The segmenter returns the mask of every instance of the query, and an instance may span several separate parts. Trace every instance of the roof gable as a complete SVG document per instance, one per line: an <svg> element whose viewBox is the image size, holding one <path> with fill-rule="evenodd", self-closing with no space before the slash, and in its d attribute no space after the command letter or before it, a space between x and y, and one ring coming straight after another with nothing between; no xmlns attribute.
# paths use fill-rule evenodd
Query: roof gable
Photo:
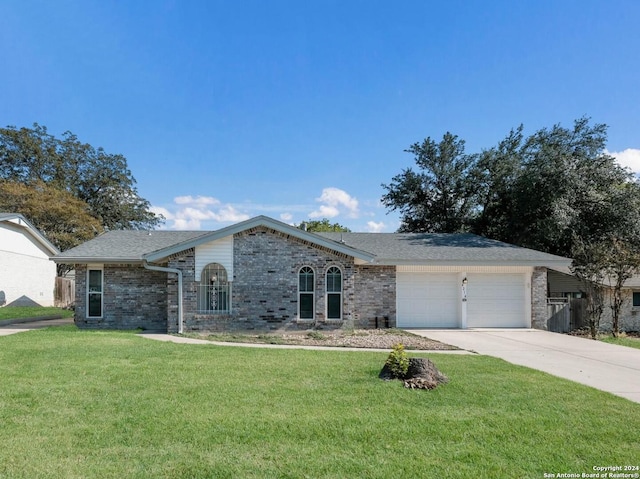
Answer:
<svg viewBox="0 0 640 479"><path fill-rule="evenodd" d="M47 254L52 255L60 253L59 249L54 245L34 226L22 215L17 213L0 213L0 223L3 223L9 226L13 229L17 229L21 231L32 238Z"/></svg>
<svg viewBox="0 0 640 479"><path fill-rule="evenodd" d="M206 233L199 237L179 243L146 255L145 258L149 261L156 261L168 256L194 247L198 245L213 241L251 229L261 226L272 229L295 238L328 248L341 253L366 261L372 261L376 257L370 253L348 245L334 241L314 233L307 232L298 228L265 216L259 216L212 232Z"/></svg>

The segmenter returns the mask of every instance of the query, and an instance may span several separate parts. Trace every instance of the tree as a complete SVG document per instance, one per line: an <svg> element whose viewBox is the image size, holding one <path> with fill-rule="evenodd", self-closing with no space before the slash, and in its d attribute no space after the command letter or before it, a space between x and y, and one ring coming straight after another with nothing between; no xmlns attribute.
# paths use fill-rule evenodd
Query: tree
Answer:
<svg viewBox="0 0 640 479"><path fill-rule="evenodd" d="M118 154L108 154L102 149L80 142L74 134L68 131L63 134L61 139L56 138L48 133L46 127L34 123L33 129L9 127L0 129L0 179L32 186L40 184L44 184L67 192L87 205L89 214L98 220L105 229L131 229L154 228L162 222L163 218L150 211L150 203L138 195L135 179L128 168L126 158ZM36 221L35 226L40 227Z"/></svg>
<svg viewBox="0 0 640 479"><path fill-rule="evenodd" d="M21 183L5 181L0 181L0 211L19 212L25 216L47 239L59 249L63 251L77 245L80 242L86 241L103 231L103 227L97 219L90 215L88 205L65 190L58 189L39 181L30 186ZM58 265L58 275L62 276L69 270L63 265Z"/></svg>
<svg viewBox="0 0 640 479"><path fill-rule="evenodd" d="M604 281L607 266L606 259L608 245L601 241L589 242L577 236L574 239L574 256L571 268L576 277L581 281L585 289L587 305L586 309L587 315L587 319L592 339L597 339L597 334L599 330L601 318L604 310L604 294L605 290Z"/></svg>
<svg viewBox="0 0 640 479"><path fill-rule="evenodd" d="M294 225L298 228L303 229L310 232L350 232L350 229L337 223L331 224L327 218L323 218L322 220L311 220L303 222L298 225Z"/></svg>
<svg viewBox="0 0 640 479"><path fill-rule="evenodd" d="M606 258L605 277L610 288L609 303L612 313L612 335L617 338L620 332L620 323L619 319L622 306L624 302L623 287L626 281L627 281L640 271L640 250L635 242L633 243L621 240L617 238L612 238L610 246L606 253Z"/></svg>
<svg viewBox="0 0 640 479"><path fill-rule="evenodd" d="M521 124L517 129L513 130L496 146L482 152L473 168L471 177L478 187L478 210L477 215L473 221L472 231L479 235L497 239L507 238L511 233L513 219L516 215L515 208L515 193L513 186L523 171L523 163L521 153L523 141L523 128Z"/></svg>
<svg viewBox="0 0 640 479"><path fill-rule="evenodd" d="M606 282L609 287L609 304L612 314L612 333L614 337L618 337L620 330L620 314L625 298L623 290L626 281L630 279L640 271L640 185L636 182L629 181L618 186L608 199L613 205L611 209L615 214L610 220L616 226L608 231L607 236L602 240L605 245L604 257Z"/></svg>
<svg viewBox="0 0 640 479"><path fill-rule="evenodd" d="M510 225L503 240L527 247L565 256L571 256L573 238L578 237L590 241L616 230L618 213L616 203L609 200L620 186L632 180L630 174L616 163L612 156L605 154L607 126L602 124L590 125L588 119L582 118L574 122L573 128L566 128L556 125L550 129L543 128L525 140L520 150L522 170L514 182L512 195L513 201Z"/></svg>
<svg viewBox="0 0 640 479"><path fill-rule="evenodd" d="M620 229L619 214L620 204L612 200L624 186L635 182L630 172L621 167L605 152L607 127L603 124L591 124L587 117L575 121L571 129L556 125L549 129L543 128L525 138L522 126L514 129L496 146L475 154L464 154L464 141L447 132L439 144L428 138L421 144L416 143L407 151L414 154L419 171L409 168L393 178L391 184L382 186L388 191L382 197L383 204L392 210L398 210L402 213L400 231L449 232L467 231L514 244L564 256L572 255L573 234L590 241Z"/></svg>
<svg viewBox="0 0 640 479"><path fill-rule="evenodd" d="M472 179L472 169L477 159L476 155L466 155L464 151L464 141L447 131L439 143L428 137L421 143L415 143L405 151L414 155L419 172L407 167L401 174L394 177L389 185L381 185L388 191L382 198L382 203L392 210L398 210L401 214L400 232L437 232L454 233L468 230L477 204L476 196L477 190Z"/></svg>

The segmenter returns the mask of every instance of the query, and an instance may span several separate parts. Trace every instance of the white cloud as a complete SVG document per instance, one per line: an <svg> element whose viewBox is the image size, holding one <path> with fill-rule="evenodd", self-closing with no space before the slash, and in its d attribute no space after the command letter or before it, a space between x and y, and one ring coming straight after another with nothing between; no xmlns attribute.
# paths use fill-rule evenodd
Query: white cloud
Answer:
<svg viewBox="0 0 640 479"><path fill-rule="evenodd" d="M349 218L357 218L359 215L358 200L343 190L333 187L329 187L323 189L320 197L315 200L321 204L318 209L309 214L309 218L333 218L344 212Z"/></svg>
<svg viewBox="0 0 640 479"><path fill-rule="evenodd" d="M209 205L215 205L220 204L219 200L213 197L199 196L194 197L190 195L185 196L180 196L173 199L176 204L186 204L202 206Z"/></svg>
<svg viewBox="0 0 640 479"><path fill-rule="evenodd" d="M292 221L293 217L294 216L290 213L283 213L281 214L280 215L280 219L285 222L289 222Z"/></svg>
<svg viewBox="0 0 640 479"><path fill-rule="evenodd" d="M217 214L214 214L214 220L222 222L238 222L246 220L250 218L250 215L240 212L235 208L231 205L227 205L221 208Z"/></svg>
<svg viewBox="0 0 640 479"><path fill-rule="evenodd" d="M619 152L610 152L605 149L605 153L610 155L614 157L621 166L631 169L635 173L640 173L640 149L629 148Z"/></svg>
<svg viewBox="0 0 640 479"><path fill-rule="evenodd" d="M184 230L198 230L202 228L202 223L206 221L222 223L232 223L246 220L251 216L240 211L230 204L223 204L218 199L211 197L198 196L194 197L190 196L181 196L174 198L174 202L175 208L167 207L152 207L151 209L154 213L161 214L169 221L174 223L167 226L171 229Z"/></svg>
<svg viewBox="0 0 640 479"><path fill-rule="evenodd" d="M318 209L310 213L309 216L311 218L333 218L339 215L340 213L336 207L324 205L321 205Z"/></svg>
<svg viewBox="0 0 640 479"><path fill-rule="evenodd" d="M367 231L370 232L376 233L381 232L385 229L386 225L382 222L367 221Z"/></svg>

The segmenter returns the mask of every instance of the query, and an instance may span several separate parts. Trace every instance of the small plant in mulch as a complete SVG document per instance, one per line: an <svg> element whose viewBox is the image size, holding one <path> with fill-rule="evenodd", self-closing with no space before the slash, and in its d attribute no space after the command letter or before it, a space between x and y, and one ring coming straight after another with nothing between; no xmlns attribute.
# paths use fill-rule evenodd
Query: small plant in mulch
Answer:
<svg viewBox="0 0 640 479"><path fill-rule="evenodd" d="M402 343L394 345L385 363L385 367L387 367L394 378L404 378L408 372L409 364L409 359Z"/></svg>
<svg viewBox="0 0 640 479"><path fill-rule="evenodd" d="M309 339L320 340L325 340L328 338L324 334L318 331L311 331L307 333L307 337L311 338Z"/></svg>
<svg viewBox="0 0 640 479"><path fill-rule="evenodd" d="M403 344L399 343L394 346L385 363L379 375L382 380L390 380L397 379L401 380L406 388L417 389L434 389L439 385L448 382L448 378L438 370L434 363L426 358L409 358L406 353Z"/></svg>

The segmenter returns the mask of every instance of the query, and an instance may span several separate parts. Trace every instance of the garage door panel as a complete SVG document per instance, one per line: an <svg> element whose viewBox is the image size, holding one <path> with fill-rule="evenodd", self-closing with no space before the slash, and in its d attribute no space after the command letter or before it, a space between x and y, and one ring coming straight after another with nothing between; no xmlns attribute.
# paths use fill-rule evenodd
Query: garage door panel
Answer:
<svg viewBox="0 0 640 479"><path fill-rule="evenodd" d="M397 323L399 327L417 327L446 328L459 327L458 312L458 274L436 273L402 272L397 274Z"/></svg>
<svg viewBox="0 0 640 479"><path fill-rule="evenodd" d="M525 274L487 274L475 273L468 275L467 296L467 324L468 328L481 327L526 327L525 301L526 297L525 290L526 279Z"/></svg>

